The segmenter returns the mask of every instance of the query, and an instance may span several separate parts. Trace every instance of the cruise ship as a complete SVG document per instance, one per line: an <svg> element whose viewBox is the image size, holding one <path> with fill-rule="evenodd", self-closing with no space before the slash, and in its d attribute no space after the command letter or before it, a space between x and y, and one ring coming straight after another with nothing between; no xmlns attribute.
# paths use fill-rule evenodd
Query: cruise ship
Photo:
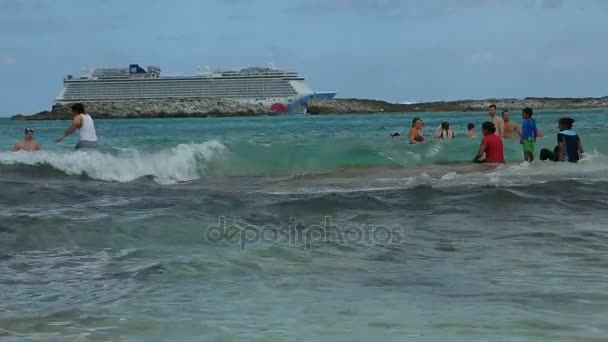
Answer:
<svg viewBox="0 0 608 342"><path fill-rule="evenodd" d="M305 79L296 72L279 70L271 66L265 67L250 67L235 71L203 71L191 76L162 76L160 67L149 66L145 70L137 64L132 64L127 68L94 69L84 75L77 77L69 75L64 78L62 87L55 100L59 104L78 102L93 102L135 100L218 98L237 101L243 103L264 105L272 112L285 113L306 113L308 104L316 93L306 84Z"/></svg>

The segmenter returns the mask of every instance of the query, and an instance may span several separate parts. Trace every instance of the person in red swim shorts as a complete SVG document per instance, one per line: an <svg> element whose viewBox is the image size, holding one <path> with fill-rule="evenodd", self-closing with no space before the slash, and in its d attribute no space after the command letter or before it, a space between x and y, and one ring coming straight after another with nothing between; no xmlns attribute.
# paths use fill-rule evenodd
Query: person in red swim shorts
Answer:
<svg viewBox="0 0 608 342"><path fill-rule="evenodd" d="M478 154L476 156L472 162L479 163L504 163L504 150L503 143L500 137L495 134L496 130L496 126L491 122L485 122L482 126L482 131L484 136L481 142ZM481 159L484 155L485 153L485 158Z"/></svg>

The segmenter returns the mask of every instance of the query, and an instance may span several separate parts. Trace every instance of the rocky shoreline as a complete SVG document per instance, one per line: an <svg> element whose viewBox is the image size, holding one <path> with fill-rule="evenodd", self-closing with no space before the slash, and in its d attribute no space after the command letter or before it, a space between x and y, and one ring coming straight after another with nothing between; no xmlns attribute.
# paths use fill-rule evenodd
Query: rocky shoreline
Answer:
<svg viewBox="0 0 608 342"><path fill-rule="evenodd" d="M514 110L529 107L536 109L577 109L608 108L608 96L599 98L536 98L514 99L494 99L447 101L407 104L396 104L378 100L356 99L338 99L324 100L314 99L309 106L308 113L313 115L336 114L400 113L421 112L462 112L485 111L490 104L495 103L499 109L509 108ZM97 118L111 119L132 118L211 117L257 116L268 115L277 115L264 106L252 104L244 104L233 101L220 99L198 99L194 100L134 100L115 102L99 102L85 103L88 112ZM10 119L17 120L58 120L71 119L70 104L64 105L54 105L50 111L44 111L31 115L15 115Z"/></svg>
<svg viewBox="0 0 608 342"><path fill-rule="evenodd" d="M533 98L531 97L523 99L494 99L447 101L432 102L408 104L395 104L383 101L373 100L349 99L318 100L311 103L308 110L310 114L336 114L359 113L399 113L422 112L468 112L487 111L489 104L495 104L500 109L507 108L513 110L529 107L536 109L575 109L608 108L608 96L600 98Z"/></svg>
<svg viewBox="0 0 608 342"><path fill-rule="evenodd" d="M244 104L229 100L205 98L204 99L184 100L134 100L111 102L84 102L87 111L96 118L105 119L155 118L200 117L223 117L246 116L274 115L266 107L254 104ZM53 105L50 111L44 111L31 115L17 114L10 119L17 120L60 120L71 119L72 115L70 110L71 104Z"/></svg>

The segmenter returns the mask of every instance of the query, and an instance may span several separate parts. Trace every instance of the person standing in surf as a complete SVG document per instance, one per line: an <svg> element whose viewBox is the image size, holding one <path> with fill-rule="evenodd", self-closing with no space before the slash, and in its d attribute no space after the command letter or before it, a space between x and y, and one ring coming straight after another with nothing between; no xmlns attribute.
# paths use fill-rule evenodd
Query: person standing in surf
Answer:
<svg viewBox="0 0 608 342"><path fill-rule="evenodd" d="M534 154L536 139L538 135L536 124L535 120L532 118L533 114L533 110L529 107L525 107L522 112L522 117L524 120L521 130L520 135L520 142L522 145L525 161L530 162L534 161Z"/></svg>
<svg viewBox="0 0 608 342"><path fill-rule="evenodd" d="M494 133L500 137L504 136L503 135L504 125L504 121L499 117L497 115L496 110L497 108L495 104L491 104L489 107L489 111L490 121L491 122L495 125L496 129L496 133Z"/></svg>
<svg viewBox="0 0 608 342"><path fill-rule="evenodd" d="M422 119L418 118L414 118L412 121L412 125L410 129L408 137L409 137L409 143L412 144L416 144L420 143L425 142L426 139L424 138L423 133L424 123Z"/></svg>
<svg viewBox="0 0 608 342"><path fill-rule="evenodd" d="M518 124L512 120L510 118L510 111L508 110L503 110L502 113L503 127L503 131L502 138L505 139L512 139L517 138L520 134L520 129Z"/></svg>
<svg viewBox="0 0 608 342"><path fill-rule="evenodd" d="M505 163L504 156L504 149L502 139L496 135L496 129L495 125L491 122L485 122L482 126L482 131L484 136L480 145L478 153L473 160L473 162L478 163ZM484 155L485 153L485 158L481 159Z"/></svg>
<svg viewBox="0 0 608 342"><path fill-rule="evenodd" d="M93 148L97 147L97 136L94 122L91 116L85 113L84 105L80 103L75 103L71 108L73 116L73 120L71 125L64 133L64 135L56 139L55 142L60 142L66 137L72 134L75 130L79 130L79 140L74 149Z"/></svg>

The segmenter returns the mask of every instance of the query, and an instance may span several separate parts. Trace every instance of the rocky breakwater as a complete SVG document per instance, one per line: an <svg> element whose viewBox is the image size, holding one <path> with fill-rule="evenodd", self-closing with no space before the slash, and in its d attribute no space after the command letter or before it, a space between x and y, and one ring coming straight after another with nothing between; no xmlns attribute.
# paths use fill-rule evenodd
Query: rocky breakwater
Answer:
<svg viewBox="0 0 608 342"><path fill-rule="evenodd" d="M84 102L87 112L96 118L118 119L123 118L155 118L178 117L218 117L241 116L273 115L265 106L254 104L245 104L229 100L205 98L204 99L182 100L134 100L111 102ZM17 120L54 120L71 119L72 115L70 110L71 104L53 105L51 111L44 111L31 115L16 115L11 118Z"/></svg>
<svg viewBox="0 0 608 342"><path fill-rule="evenodd" d="M511 110L515 110L530 107L536 109L575 109L608 108L608 97L594 98L545 98L530 97L522 99L493 99L471 100L447 101L429 102L409 104L396 104L383 101L359 99L341 99L323 100L315 99L309 104L308 114L340 114L363 113L396 113L419 112L453 112L486 111L490 104L496 104L499 109L507 108Z"/></svg>

